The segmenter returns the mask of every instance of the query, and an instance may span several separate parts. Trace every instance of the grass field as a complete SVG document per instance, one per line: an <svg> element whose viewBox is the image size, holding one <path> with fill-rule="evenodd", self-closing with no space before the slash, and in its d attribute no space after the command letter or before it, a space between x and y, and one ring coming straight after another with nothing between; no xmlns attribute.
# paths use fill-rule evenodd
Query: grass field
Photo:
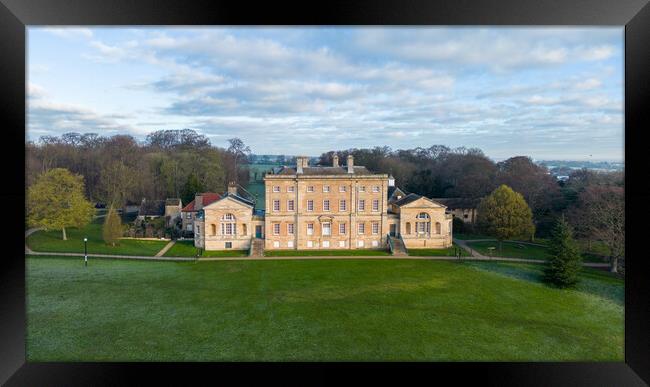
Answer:
<svg viewBox="0 0 650 387"><path fill-rule="evenodd" d="M151 262L102 259L93 261L86 269L77 259L30 257L26 261L27 329L26 348L28 361L208 361L231 360L335 360L528 361L623 361L624 329L623 282L599 272L585 271L580 289L562 291L537 282L539 267L470 262L463 263L414 260L329 260L193 262Z"/></svg>
<svg viewBox="0 0 650 387"><path fill-rule="evenodd" d="M194 246L194 240L184 240L182 241L178 241L163 255L167 257L195 257L197 253L197 250ZM248 256L248 250L226 250L224 251L203 251L201 257L227 257Z"/></svg>
<svg viewBox="0 0 650 387"><path fill-rule="evenodd" d="M265 209L265 188L263 183L250 183L246 189L249 192L256 198L255 208L263 210Z"/></svg>
<svg viewBox="0 0 650 387"><path fill-rule="evenodd" d="M31 235L27 239L27 244L33 251L50 252L63 252L84 253L84 237L88 237L88 254L95 254L138 255L153 256L167 244L167 241L144 240L137 240L125 239L121 240L119 245L114 247L105 244L102 237L102 225L105 218L101 218L96 218L88 225L82 229L70 228L66 228L67 236L67 241L62 240L62 235L61 230L38 231Z"/></svg>
<svg viewBox="0 0 650 387"><path fill-rule="evenodd" d="M357 249L353 250L347 249L343 249L339 250L268 250L263 253L267 257L299 256L390 256L391 254L385 250L363 249Z"/></svg>
<svg viewBox="0 0 650 387"><path fill-rule="evenodd" d="M461 256L470 256L469 252L454 243L452 247L443 249L408 249L408 255L413 256L455 256L455 249L460 247L461 252Z"/></svg>

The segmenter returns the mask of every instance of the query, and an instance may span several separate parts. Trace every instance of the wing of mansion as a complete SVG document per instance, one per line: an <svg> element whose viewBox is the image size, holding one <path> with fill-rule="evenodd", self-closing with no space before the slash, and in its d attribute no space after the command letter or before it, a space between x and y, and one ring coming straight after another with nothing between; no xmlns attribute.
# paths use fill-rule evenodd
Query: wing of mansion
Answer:
<svg viewBox="0 0 650 387"><path fill-rule="evenodd" d="M194 232L195 246L206 250L249 249L255 243L262 245L265 250L295 249L386 249L389 238L401 239L407 248L445 248L452 245L452 215L446 213L446 206L430 199L413 193L407 194L394 185L394 179L388 175L372 173L364 166L355 166L353 156L348 156L346 165L339 165L338 157L334 156L332 166L309 166L309 157L297 157L296 166L279 168L265 175L265 211L256 210L254 202L244 195L238 193L237 184L229 183L228 192L222 195L210 194L197 194L195 200L182 210L183 227Z"/></svg>

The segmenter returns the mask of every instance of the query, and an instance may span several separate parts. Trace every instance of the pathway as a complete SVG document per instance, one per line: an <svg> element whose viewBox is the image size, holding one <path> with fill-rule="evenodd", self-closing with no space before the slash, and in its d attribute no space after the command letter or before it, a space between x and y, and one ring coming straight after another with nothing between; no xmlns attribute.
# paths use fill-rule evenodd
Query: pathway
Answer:
<svg viewBox="0 0 650 387"><path fill-rule="evenodd" d="M483 255L479 252L478 251L473 249L467 244L468 240L462 240L454 238L453 237L453 242L457 244L462 248L466 249L471 255L473 257L483 259L488 259L489 257Z"/></svg>
<svg viewBox="0 0 650 387"><path fill-rule="evenodd" d="M233 261L240 260L244 261L249 260L300 260L323 259L380 259L403 260L436 260L457 261L458 257L446 256L305 256L301 257L215 257L199 258L198 261ZM109 254L88 254L88 257L102 258L125 259L167 261L197 261L196 257L166 257L162 256L175 242L171 241L159 252L154 256L113 255ZM462 260L481 261L491 261L514 262L542 264L547 261L536 259L510 258L500 257L487 257L468 247L465 241L453 239L460 246L467 249L474 256L468 257L463 257ZM31 250L25 242L25 251L26 255L42 256L56 256L83 257L84 253L36 252ZM585 262L583 266L595 268L609 268L609 263L593 263ZM40 229L38 228L33 228L25 231L25 238Z"/></svg>
<svg viewBox="0 0 650 387"><path fill-rule="evenodd" d="M155 256L156 257L161 257L177 242L174 240L172 240L161 249Z"/></svg>

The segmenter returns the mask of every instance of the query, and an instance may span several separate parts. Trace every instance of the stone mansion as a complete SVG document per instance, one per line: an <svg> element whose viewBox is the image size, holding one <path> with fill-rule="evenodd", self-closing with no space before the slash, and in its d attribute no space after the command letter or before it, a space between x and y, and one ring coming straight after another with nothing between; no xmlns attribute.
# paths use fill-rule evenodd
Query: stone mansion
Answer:
<svg viewBox="0 0 650 387"><path fill-rule="evenodd" d="M406 194L394 185L394 180L389 175L372 173L363 166L355 166L353 156L348 156L346 166L339 165L338 157L334 156L332 166L309 166L309 157L297 157L296 166L280 168L264 176L266 212L255 210L253 201L238 193L236 184L229 184L227 193L212 198L199 208L192 202L194 216L192 225L195 237L195 246L206 250L249 249L253 243L266 250L289 249L307 250L312 249L387 249L389 237L395 241L401 241L406 248L444 248L452 246L452 214L446 214L446 206L414 193ZM201 201L204 194L197 194L197 200Z"/></svg>

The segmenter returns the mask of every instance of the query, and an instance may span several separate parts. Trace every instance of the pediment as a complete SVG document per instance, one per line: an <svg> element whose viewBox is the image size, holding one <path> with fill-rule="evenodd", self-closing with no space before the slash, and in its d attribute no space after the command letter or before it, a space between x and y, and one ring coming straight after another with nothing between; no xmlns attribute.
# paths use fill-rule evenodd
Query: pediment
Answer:
<svg viewBox="0 0 650 387"><path fill-rule="evenodd" d="M421 197L421 198L407 204L401 206L399 207L406 208L446 208L446 206L425 197Z"/></svg>
<svg viewBox="0 0 650 387"><path fill-rule="evenodd" d="M231 197L226 196L226 197L220 199L206 206L202 208L206 209L249 209L253 207L253 206L244 203L238 200Z"/></svg>

